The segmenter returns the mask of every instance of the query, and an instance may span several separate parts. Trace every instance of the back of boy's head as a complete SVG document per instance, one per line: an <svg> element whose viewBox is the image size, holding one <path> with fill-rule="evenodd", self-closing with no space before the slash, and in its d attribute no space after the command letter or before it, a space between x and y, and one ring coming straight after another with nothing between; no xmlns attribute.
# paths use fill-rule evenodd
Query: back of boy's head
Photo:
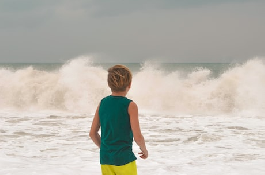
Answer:
<svg viewBox="0 0 265 175"><path fill-rule="evenodd" d="M132 75L130 69L123 65L116 65L114 66L109 68L108 71L108 85L111 89L111 91L116 92L118 92L125 91L128 86L130 86L132 78Z"/></svg>

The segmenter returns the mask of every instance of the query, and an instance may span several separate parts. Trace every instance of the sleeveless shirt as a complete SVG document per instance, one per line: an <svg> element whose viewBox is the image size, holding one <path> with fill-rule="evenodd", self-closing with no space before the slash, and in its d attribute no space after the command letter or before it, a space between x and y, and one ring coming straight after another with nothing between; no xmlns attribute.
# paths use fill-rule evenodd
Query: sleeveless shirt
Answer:
<svg viewBox="0 0 265 175"><path fill-rule="evenodd" d="M124 165L133 161L137 159L136 158L132 150L133 135L130 124L130 118L128 113L128 109L129 105L132 100L128 99L123 96L111 96L111 95L102 99L100 105L99 110L99 114L101 129L101 134L100 157L100 164L116 165L117 166Z"/></svg>

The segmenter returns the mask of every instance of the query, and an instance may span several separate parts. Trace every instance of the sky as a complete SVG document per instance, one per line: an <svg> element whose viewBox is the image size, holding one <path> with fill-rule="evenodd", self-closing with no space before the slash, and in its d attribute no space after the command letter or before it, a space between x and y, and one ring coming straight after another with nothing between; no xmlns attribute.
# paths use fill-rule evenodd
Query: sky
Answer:
<svg viewBox="0 0 265 175"><path fill-rule="evenodd" d="M183 1L173 0L51 0L0 0L0 63L52 63L63 62L83 55L92 57L94 62L142 62L146 60L155 60L163 62L189 63L212 62L241 62L252 58L265 56L265 0L187 0Z"/></svg>

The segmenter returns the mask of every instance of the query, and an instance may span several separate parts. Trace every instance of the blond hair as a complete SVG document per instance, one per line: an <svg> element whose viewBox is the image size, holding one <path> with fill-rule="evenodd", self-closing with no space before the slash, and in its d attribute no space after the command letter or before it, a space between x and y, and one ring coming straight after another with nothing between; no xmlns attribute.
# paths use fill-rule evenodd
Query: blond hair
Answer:
<svg viewBox="0 0 265 175"><path fill-rule="evenodd" d="M111 91L116 92L118 92L125 91L128 86L130 86L132 78L132 74L130 70L126 66L122 65L116 65L114 66L109 68L108 71L108 85L111 89Z"/></svg>

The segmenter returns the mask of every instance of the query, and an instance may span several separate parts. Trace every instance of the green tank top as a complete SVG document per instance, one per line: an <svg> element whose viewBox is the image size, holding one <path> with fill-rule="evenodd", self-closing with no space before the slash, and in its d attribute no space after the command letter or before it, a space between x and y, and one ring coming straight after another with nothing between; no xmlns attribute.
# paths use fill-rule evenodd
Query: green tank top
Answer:
<svg viewBox="0 0 265 175"><path fill-rule="evenodd" d="M136 158L132 150L133 138L133 134L130 125L130 120L128 112L128 106L132 100L126 98L122 96L107 96L101 100L99 110L99 114L101 129L101 134L100 157L100 164L116 165L117 166L124 165L133 161L137 159Z"/></svg>

